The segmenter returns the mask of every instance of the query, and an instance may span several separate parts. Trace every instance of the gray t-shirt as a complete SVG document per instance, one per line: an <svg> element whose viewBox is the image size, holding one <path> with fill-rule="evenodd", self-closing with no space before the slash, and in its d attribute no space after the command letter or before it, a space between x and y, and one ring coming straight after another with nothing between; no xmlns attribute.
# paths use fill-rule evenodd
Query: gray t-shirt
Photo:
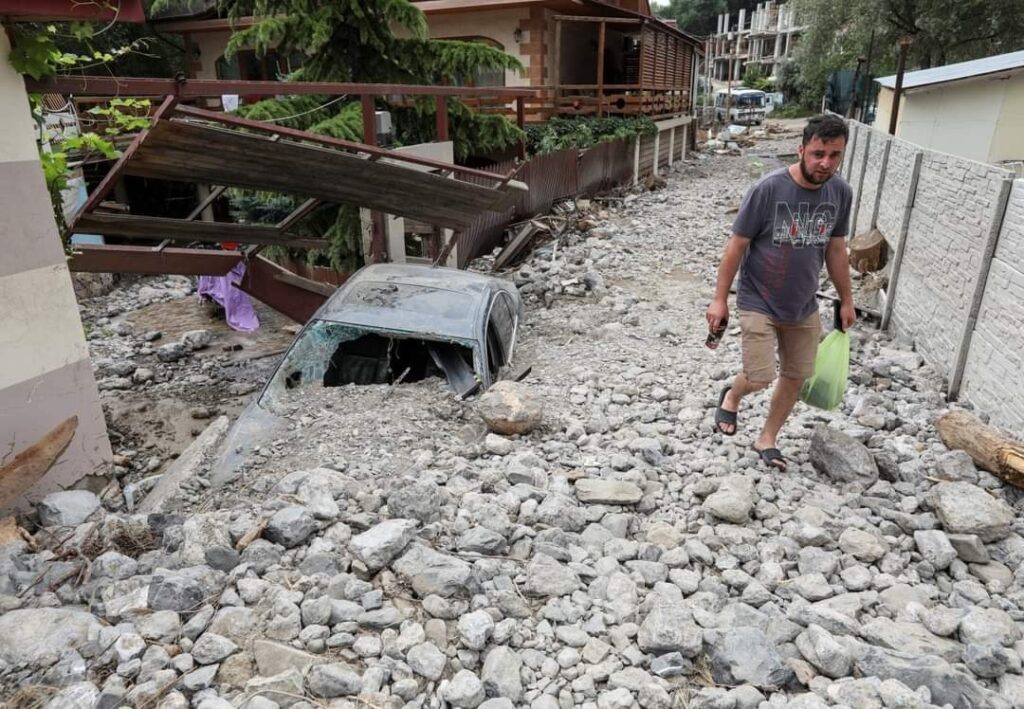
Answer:
<svg viewBox="0 0 1024 709"><path fill-rule="evenodd" d="M845 237L848 233L852 191L846 180L836 174L816 190L805 189L794 181L787 168L781 168L763 177L752 186L744 198L731 230L736 234L752 240L742 263L737 298L739 308L763 313L780 322L798 322L810 316L817 307L815 298L826 248L830 238Z"/></svg>

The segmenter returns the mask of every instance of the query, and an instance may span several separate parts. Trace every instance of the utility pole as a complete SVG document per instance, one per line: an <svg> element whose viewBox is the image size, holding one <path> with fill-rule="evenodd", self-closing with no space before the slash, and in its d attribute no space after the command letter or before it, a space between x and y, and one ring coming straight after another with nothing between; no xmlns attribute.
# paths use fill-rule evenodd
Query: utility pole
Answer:
<svg viewBox="0 0 1024 709"><path fill-rule="evenodd" d="M900 46L898 60L896 79L890 115L889 134L895 136L898 121L898 117L902 92L906 58L909 48L913 41L912 35L902 35L899 41Z"/></svg>
<svg viewBox="0 0 1024 709"><path fill-rule="evenodd" d="M851 94L845 117L848 119L853 117L856 109L858 97L858 87L860 80L860 74L861 68L866 60L864 56L858 56L853 82Z"/></svg>
<svg viewBox="0 0 1024 709"><path fill-rule="evenodd" d="M873 47L875 35L875 30L872 30L869 43L865 68L865 81L871 81L871 68L873 56ZM861 107L861 114L859 119L862 123L865 122L868 107L871 101L871 87L874 84L867 84L865 97Z"/></svg>

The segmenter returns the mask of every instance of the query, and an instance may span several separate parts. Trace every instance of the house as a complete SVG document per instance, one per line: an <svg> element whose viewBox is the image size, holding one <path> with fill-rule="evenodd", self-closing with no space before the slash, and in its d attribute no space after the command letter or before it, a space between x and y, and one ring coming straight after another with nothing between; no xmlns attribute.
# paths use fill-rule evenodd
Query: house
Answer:
<svg viewBox="0 0 1024 709"><path fill-rule="evenodd" d="M905 73L897 115L896 136L921 146L982 162L998 164L1024 161L1024 50L950 65ZM880 88L874 125L882 129L888 128L893 109L896 75L877 78Z"/></svg>
<svg viewBox="0 0 1024 709"><path fill-rule="evenodd" d="M431 38L482 41L520 59L526 71L485 72L471 80L474 85L538 88L539 96L526 106L528 121L543 121L555 115L623 115L676 116L690 114L697 55L701 52L700 41L653 16L646 0L447 0L412 0L426 17ZM204 9L187 15L159 16L152 20L156 30L182 34L189 54L189 78L212 79L275 79L297 65L297 59L270 52L263 58L244 50L228 61L223 54L233 28L229 20L219 17L212 2ZM255 18L239 18L235 28L251 26Z"/></svg>
<svg viewBox="0 0 1024 709"><path fill-rule="evenodd" d="M759 4L748 16L746 9L739 9L734 25L730 13L719 14L716 34L707 39L705 45L707 75L710 80L715 81L741 80L748 65L757 67L764 76L775 76L780 62L787 60L793 55L803 28L797 21L793 5L771 0Z"/></svg>

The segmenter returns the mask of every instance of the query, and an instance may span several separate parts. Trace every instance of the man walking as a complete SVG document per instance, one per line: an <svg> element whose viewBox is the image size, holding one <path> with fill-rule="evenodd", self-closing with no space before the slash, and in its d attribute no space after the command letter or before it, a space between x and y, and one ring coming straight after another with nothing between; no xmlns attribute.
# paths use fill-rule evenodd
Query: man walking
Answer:
<svg viewBox="0 0 1024 709"><path fill-rule="evenodd" d="M767 418L753 445L763 462L785 471L787 462L777 447L777 436L796 403L803 381L813 373L821 326L815 297L823 261L841 300L840 319L844 330L855 323L845 238L848 234L852 189L841 176L836 176L848 138L848 128L840 117L827 114L809 119L798 151L799 162L766 175L753 185L742 202L721 260L714 297L707 311L707 322L713 332L729 319L728 294L736 274L740 270L737 301L741 331L742 372L721 392L714 425L724 436L737 433L737 413L744 395L766 388L775 379L777 351L780 366Z"/></svg>

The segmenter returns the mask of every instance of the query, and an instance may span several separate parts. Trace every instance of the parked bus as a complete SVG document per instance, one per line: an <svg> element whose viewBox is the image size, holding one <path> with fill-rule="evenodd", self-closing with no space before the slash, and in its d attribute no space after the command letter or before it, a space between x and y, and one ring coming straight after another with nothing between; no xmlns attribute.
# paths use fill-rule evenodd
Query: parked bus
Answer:
<svg viewBox="0 0 1024 709"><path fill-rule="evenodd" d="M764 91L754 89L741 88L732 90L730 100L730 92L723 90L718 91L715 96L716 117L719 121L743 125L761 124L765 120L766 96Z"/></svg>

